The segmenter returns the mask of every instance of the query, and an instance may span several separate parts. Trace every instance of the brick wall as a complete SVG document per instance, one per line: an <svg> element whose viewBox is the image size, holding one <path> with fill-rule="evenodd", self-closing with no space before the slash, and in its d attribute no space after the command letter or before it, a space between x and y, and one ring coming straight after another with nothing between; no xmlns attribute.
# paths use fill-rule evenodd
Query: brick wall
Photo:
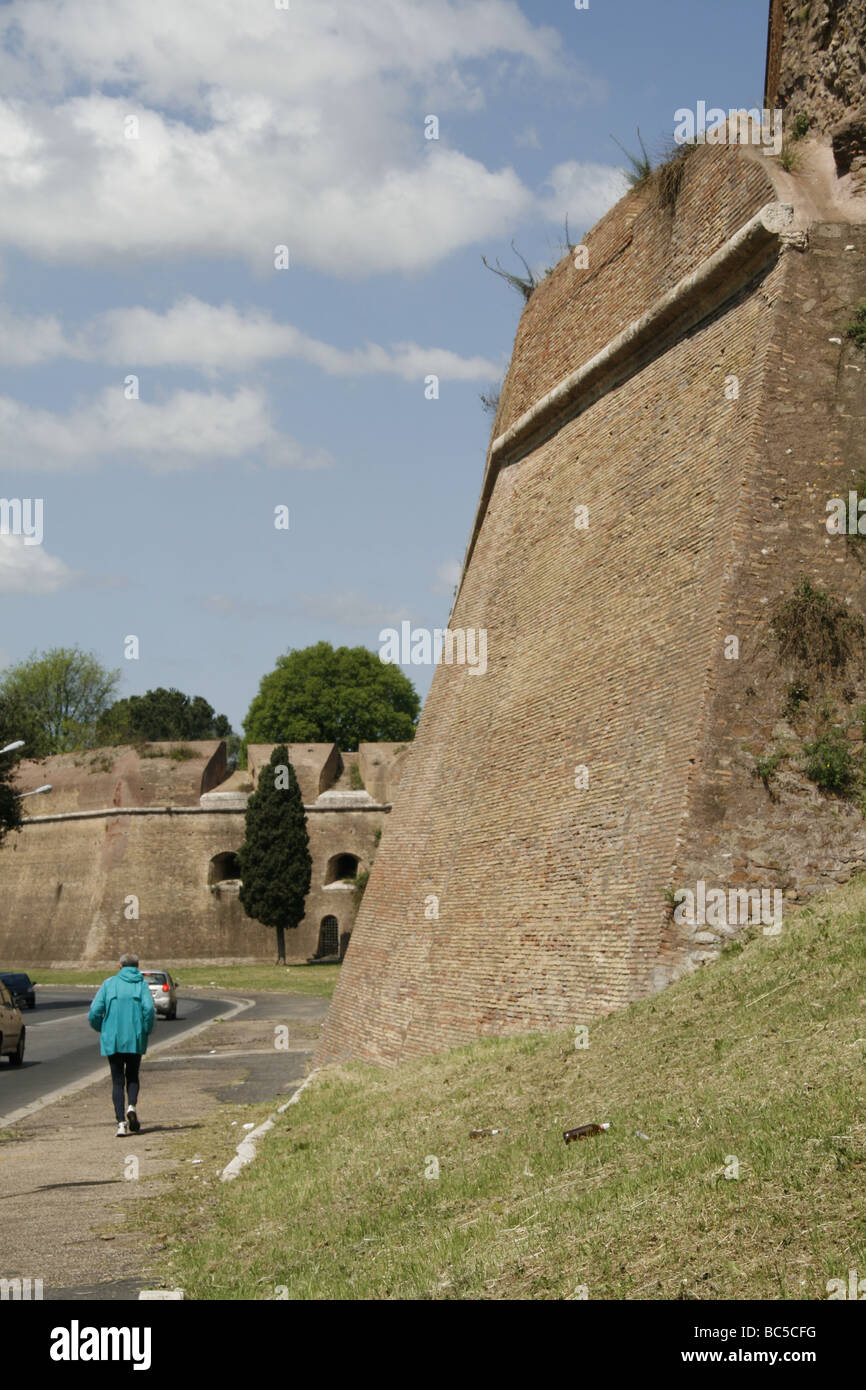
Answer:
<svg viewBox="0 0 866 1390"><path fill-rule="evenodd" d="M451 624L488 629L488 672L480 677L459 666L438 668L371 880L320 1050L322 1060L354 1055L388 1062L488 1034L575 1025L650 992L707 952L664 914L665 890L716 871L766 874L766 849L786 859L780 875L794 875L802 841L781 812L773 829L761 830L764 791L742 764L734 781L729 765L774 719L778 697L759 672L769 603L804 566L855 582L848 558L829 554L813 502L802 501L803 476L838 449L863 466L861 377L839 388L847 348L827 344L863 292L862 228L816 229L809 252L790 251L732 302L497 477ZM521 321L495 434L601 346L773 195L760 165L731 150L703 149L687 157L688 179L674 216L638 195L627 196L585 241L599 250L594 281L582 285L563 263L532 297ZM820 821L808 843L850 873L852 823L838 818L836 806L804 793L800 811ZM743 660L723 665L722 639L731 632L743 635ZM590 509L589 531L575 531L572 514L579 503ZM745 689L758 688L754 714L740 718ZM588 768L589 787L574 789L575 768ZM727 399L725 381L738 377L739 398Z"/></svg>
<svg viewBox="0 0 866 1390"><path fill-rule="evenodd" d="M658 297L722 245L759 207L776 197L769 175L759 163L747 162L735 148L701 146L686 156L682 180L674 211L659 206L655 185L628 193L583 239L589 260L586 270L576 270L571 257L564 257L531 297L518 326L508 377L503 389L493 436L503 433L519 416L576 366L589 359L626 325L647 310Z"/></svg>

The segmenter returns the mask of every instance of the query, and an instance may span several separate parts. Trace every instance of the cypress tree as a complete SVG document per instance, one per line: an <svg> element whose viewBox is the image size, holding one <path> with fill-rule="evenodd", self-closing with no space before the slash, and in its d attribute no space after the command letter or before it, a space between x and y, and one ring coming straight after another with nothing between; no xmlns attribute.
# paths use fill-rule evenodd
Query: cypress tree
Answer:
<svg viewBox="0 0 866 1390"><path fill-rule="evenodd" d="M305 899L310 887L312 866L303 802L295 773L284 744L273 749L268 768L260 773L257 790L249 797L245 820L245 840L238 853L242 882L240 901L247 915L277 932L278 963L285 961L285 930L296 928L304 916Z"/></svg>

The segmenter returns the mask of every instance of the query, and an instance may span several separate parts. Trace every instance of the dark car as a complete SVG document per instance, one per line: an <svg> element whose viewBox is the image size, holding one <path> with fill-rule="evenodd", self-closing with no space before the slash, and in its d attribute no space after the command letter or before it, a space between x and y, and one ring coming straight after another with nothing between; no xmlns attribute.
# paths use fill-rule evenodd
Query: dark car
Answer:
<svg viewBox="0 0 866 1390"><path fill-rule="evenodd" d="M0 972L0 982L4 983L16 1006L20 1007L25 1004L29 1009L34 1009L36 1001L34 983L26 973L20 973Z"/></svg>

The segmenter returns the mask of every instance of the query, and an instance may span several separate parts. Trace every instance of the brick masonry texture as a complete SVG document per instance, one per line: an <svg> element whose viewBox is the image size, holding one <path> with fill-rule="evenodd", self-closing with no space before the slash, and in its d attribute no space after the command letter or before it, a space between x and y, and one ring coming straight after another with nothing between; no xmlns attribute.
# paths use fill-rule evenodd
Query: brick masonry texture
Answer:
<svg viewBox="0 0 866 1390"><path fill-rule="evenodd" d="M753 883L802 894L847 876L866 856L861 813L822 796L794 770L775 804L751 770L778 730L788 673L779 671L768 627L773 605L806 572L866 611L862 563L844 539L827 537L824 504L842 478L864 467L863 355L842 336L854 304L866 296L864 227L817 225L805 251L789 248L733 300L531 452L499 471L450 625L488 629L488 673L439 666L368 888L320 1048L320 1061L356 1056L388 1063L483 1036L577 1025L649 994L714 954L715 946L668 919L664 893L702 878L715 885ZM675 213L654 202L652 190L627 195L585 240L591 256L583 279L566 258L533 295L522 317L493 437L713 251L774 195L762 164L741 150L701 148L688 156ZM725 637L740 636L740 661L724 660ZM574 508L589 507L589 530L574 529ZM578 765L588 768L589 787L573 786ZM739 398L726 398L725 381L738 377ZM438 918L426 917L431 896L438 897Z"/></svg>

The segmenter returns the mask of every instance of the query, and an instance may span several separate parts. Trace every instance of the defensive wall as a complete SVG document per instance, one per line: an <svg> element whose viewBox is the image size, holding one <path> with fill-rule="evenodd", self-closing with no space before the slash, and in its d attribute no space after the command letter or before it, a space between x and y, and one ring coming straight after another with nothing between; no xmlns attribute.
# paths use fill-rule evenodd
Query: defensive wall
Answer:
<svg viewBox="0 0 866 1390"><path fill-rule="evenodd" d="M758 761L780 747L801 747L819 694L814 687L802 714L785 713L787 693L798 672L781 664L771 625L778 605L806 575L856 613L866 613L866 568L854 545L826 531L826 500L852 486L866 466L865 357L845 330L866 291L866 203L824 136L804 141L801 160L787 171L752 147L700 145L680 158L673 181L652 180L624 197L584 239L585 256L568 254L532 294L522 315L495 425L451 626L487 629L488 671L482 678L459 666L438 666L329 1014L318 1060L360 1057L388 1063L486 1035L573 1026L656 991L683 971L711 961L738 927L678 923L668 906L673 890L698 884L778 889L789 903L841 881L866 862L864 820L856 804L820 793L792 752L771 782L756 775ZM866 692L861 651L832 696L853 715Z"/></svg>
<svg viewBox="0 0 866 1390"><path fill-rule="evenodd" d="M272 752L273 744L250 747L248 770L226 777L225 744L214 741L180 745L171 743L70 754L19 765L17 784L24 791L49 782L53 791L24 803L34 814L0 846L0 959L4 968L110 963L131 947L148 963L185 964L273 960L274 932L247 918L240 904L235 855L243 840L245 804ZM287 936L287 960L297 962L346 947L356 913L355 893L342 879L369 870L409 745L362 744L358 752L341 754L334 744L288 745L306 809L314 876L302 924ZM350 786L353 763L376 793ZM196 756L170 757L181 745Z"/></svg>

